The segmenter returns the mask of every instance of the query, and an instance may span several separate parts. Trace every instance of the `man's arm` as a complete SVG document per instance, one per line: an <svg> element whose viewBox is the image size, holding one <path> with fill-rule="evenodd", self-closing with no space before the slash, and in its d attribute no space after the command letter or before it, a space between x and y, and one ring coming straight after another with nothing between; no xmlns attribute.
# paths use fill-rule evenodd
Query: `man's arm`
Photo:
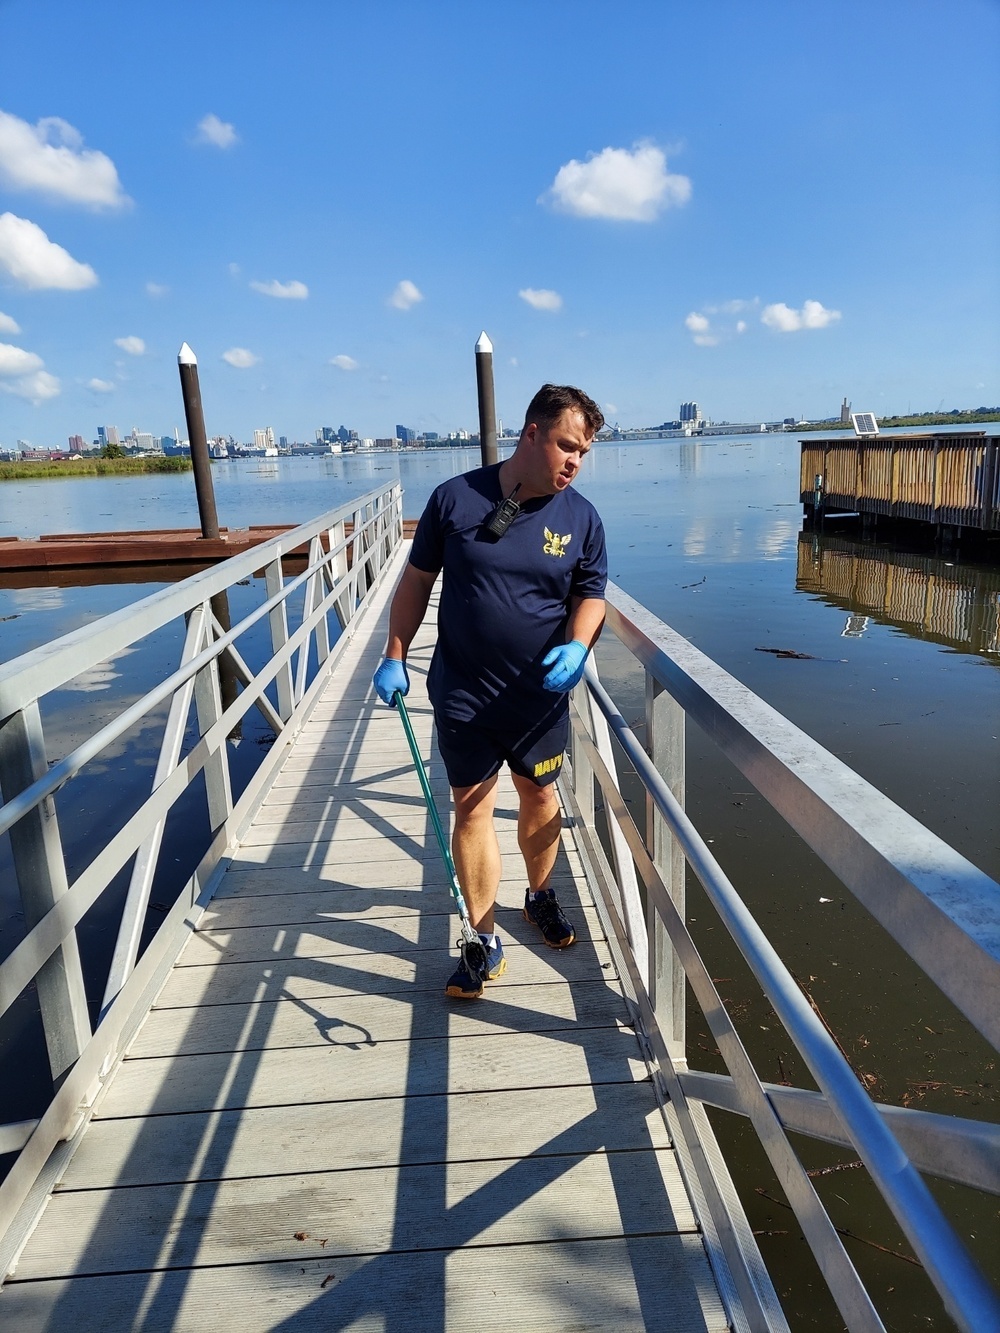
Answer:
<svg viewBox="0 0 1000 1333"><path fill-rule="evenodd" d="M583 644L588 650L593 648L602 631L605 619L605 600L601 598L585 598L573 595L570 599L570 612L566 632L567 641L575 640Z"/></svg>
<svg viewBox="0 0 1000 1333"><path fill-rule="evenodd" d="M389 634L385 657L405 662L408 649L424 617L432 589L438 575L419 569L408 562L393 598L390 610Z"/></svg>

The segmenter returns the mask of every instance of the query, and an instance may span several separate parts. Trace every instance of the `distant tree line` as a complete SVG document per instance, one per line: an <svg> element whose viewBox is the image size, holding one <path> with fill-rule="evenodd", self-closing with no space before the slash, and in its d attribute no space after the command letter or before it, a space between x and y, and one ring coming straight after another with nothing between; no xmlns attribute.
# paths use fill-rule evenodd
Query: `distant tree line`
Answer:
<svg viewBox="0 0 1000 1333"><path fill-rule="evenodd" d="M1000 420L1000 407L980 407L975 409L965 410L954 409L948 412L934 412L901 416L877 417L880 427L893 427L935 425L950 425L980 423ZM795 431L807 431L839 429L843 428L838 418L831 418L825 421L796 424Z"/></svg>

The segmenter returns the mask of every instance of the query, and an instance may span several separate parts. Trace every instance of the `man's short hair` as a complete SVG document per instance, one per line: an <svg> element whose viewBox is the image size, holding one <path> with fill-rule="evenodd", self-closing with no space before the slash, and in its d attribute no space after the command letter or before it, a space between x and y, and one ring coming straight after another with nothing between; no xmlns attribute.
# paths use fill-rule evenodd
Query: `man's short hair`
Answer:
<svg viewBox="0 0 1000 1333"><path fill-rule="evenodd" d="M533 422L546 429L550 428L566 410L577 411L581 414L592 436L596 436L605 423L605 419L596 402L580 389L573 386L550 384L546 383L534 396L528 406L525 417L525 428Z"/></svg>

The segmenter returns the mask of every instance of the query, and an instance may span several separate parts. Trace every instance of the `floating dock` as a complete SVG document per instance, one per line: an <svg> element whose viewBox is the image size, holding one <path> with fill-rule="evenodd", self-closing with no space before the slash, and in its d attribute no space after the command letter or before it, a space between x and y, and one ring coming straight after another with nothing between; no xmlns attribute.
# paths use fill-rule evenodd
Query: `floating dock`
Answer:
<svg viewBox="0 0 1000 1333"><path fill-rule="evenodd" d="M195 564L205 567L271 541L292 529L294 525L267 524L236 528L221 527L219 538L203 538L198 528L47 534L36 538L0 537L0 576L12 571L96 568L111 565L140 565ZM286 553L285 558L306 558L307 546L300 546ZM415 520L404 520L406 536L412 537L416 524ZM353 533L353 524L348 521L345 526L348 537ZM324 548L329 551L329 539L324 537Z"/></svg>

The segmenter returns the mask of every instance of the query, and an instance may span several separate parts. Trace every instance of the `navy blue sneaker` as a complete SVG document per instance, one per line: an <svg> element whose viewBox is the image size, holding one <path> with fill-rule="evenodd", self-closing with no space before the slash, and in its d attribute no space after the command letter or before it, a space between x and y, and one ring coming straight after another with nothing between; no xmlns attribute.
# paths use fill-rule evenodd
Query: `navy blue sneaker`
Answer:
<svg viewBox="0 0 1000 1333"><path fill-rule="evenodd" d="M560 908L554 890L550 889L537 896L526 890L523 914L525 919L539 927L546 944L554 948L567 948L575 942L576 936L573 927Z"/></svg>
<svg viewBox="0 0 1000 1333"><path fill-rule="evenodd" d="M481 997L484 989L483 981L479 976L475 976L467 969L464 959L460 959L458 966L446 984L446 995L456 998L472 999ZM491 981L498 979L506 971L507 963L500 940L498 937L495 946L487 949L489 968L487 979Z"/></svg>

